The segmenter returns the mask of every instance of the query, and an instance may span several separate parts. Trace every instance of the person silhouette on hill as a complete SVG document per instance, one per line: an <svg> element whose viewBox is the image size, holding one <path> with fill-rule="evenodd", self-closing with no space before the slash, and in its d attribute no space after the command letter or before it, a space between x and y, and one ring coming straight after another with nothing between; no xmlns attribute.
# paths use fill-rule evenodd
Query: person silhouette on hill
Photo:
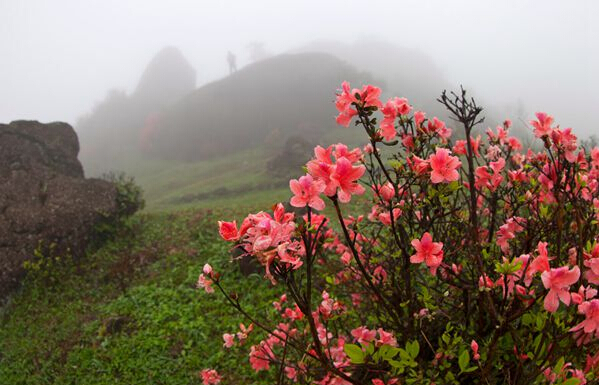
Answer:
<svg viewBox="0 0 599 385"><path fill-rule="evenodd" d="M236 56L230 51L228 51L227 58L227 60L229 67L230 74L237 71L236 62Z"/></svg>

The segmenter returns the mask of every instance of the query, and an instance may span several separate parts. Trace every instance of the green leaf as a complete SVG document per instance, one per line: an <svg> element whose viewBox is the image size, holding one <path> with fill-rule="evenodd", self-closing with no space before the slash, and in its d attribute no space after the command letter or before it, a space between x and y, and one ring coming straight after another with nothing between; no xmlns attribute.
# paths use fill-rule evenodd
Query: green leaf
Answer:
<svg viewBox="0 0 599 385"><path fill-rule="evenodd" d="M344 351L348 356L350 358L351 362L355 364L359 364L364 363L364 353L360 347L354 344L345 344L344 347Z"/></svg>
<svg viewBox="0 0 599 385"><path fill-rule="evenodd" d="M564 357L560 357L557 362L553 369L554 372L557 373L561 373L561 371L565 362Z"/></svg>
<svg viewBox="0 0 599 385"><path fill-rule="evenodd" d="M393 358L394 357L399 353L400 349L386 345L384 345L383 348L387 348L381 353L381 357L385 360L388 360Z"/></svg>
<svg viewBox="0 0 599 385"><path fill-rule="evenodd" d="M368 355L372 355L374 352L374 343L370 343L372 344L366 344L365 347L366 352Z"/></svg>
<svg viewBox="0 0 599 385"><path fill-rule="evenodd" d="M408 352L411 357L415 359L418 356L420 347L418 341L409 342L409 340L406 345L406 351Z"/></svg>
<svg viewBox="0 0 599 385"><path fill-rule="evenodd" d="M458 359L459 369L460 367L461 372L464 372L467 368L470 361L470 358L468 350L464 350L460 355Z"/></svg>
<svg viewBox="0 0 599 385"><path fill-rule="evenodd" d="M389 360L387 361L392 367L397 368L403 368L404 366L400 361L394 360Z"/></svg>
<svg viewBox="0 0 599 385"><path fill-rule="evenodd" d="M577 378L570 378L561 383L563 384L561 385L578 385L580 384L580 380Z"/></svg>

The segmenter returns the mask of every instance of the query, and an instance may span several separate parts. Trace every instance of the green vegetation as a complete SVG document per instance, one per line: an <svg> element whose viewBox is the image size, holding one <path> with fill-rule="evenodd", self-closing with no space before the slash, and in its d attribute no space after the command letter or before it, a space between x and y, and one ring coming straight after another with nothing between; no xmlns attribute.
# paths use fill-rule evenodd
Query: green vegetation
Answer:
<svg viewBox="0 0 599 385"><path fill-rule="evenodd" d="M28 275L22 287L0 311L0 384L200 384L199 371L205 368L216 368L223 376L223 383L253 384L272 383L265 372L255 373L247 363L249 347L259 334L251 335L246 346L223 350L222 333L237 333L239 322L249 323L225 303L222 295L208 295L194 286L204 264L209 263L225 274L226 288L247 295L241 299L250 313L261 314L272 309L273 288L258 274L242 277L236 264L231 262L226 244L218 239L217 219L240 220L248 213L270 208L273 203L289 200L288 177L299 177L301 169L294 170L293 175L271 175L266 164L283 151L265 145L216 159L192 162L148 160L141 162L138 155L132 154L127 171L142 188L146 211L129 217L130 212L145 206L140 191L130 178L119 172L102 176L117 184L123 220L111 225L103 224L99 229L105 244L82 260L74 260L69 256L36 254L36 258L27 265ZM333 143L333 139L325 138L323 145ZM343 131L350 143L351 131ZM261 284L265 290L255 290Z"/></svg>
<svg viewBox="0 0 599 385"><path fill-rule="evenodd" d="M220 217L232 218L245 211L220 210L216 212L201 209L167 213L139 214L132 217L122 233L82 261L73 261L68 257L46 261L35 260L23 287L0 312L0 384L199 384L198 371L211 366L224 374L224 383L252 384L271 383L264 373L255 374L247 364L247 346L224 351L222 333L238 331L239 322L248 323L225 304L222 296L207 294L195 288L195 283L203 265L209 262L225 274L225 281L230 289L246 295L240 299L253 312L269 311L271 306L266 300L279 288L266 284L257 274L242 278L235 264L231 264L226 244L217 240L216 221ZM265 290L255 290L256 285L263 285Z"/></svg>

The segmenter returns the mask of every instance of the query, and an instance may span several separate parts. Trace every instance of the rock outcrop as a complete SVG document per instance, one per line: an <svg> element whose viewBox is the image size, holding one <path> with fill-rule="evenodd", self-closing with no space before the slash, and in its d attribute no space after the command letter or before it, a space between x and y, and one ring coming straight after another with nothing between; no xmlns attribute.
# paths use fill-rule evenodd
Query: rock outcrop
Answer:
<svg viewBox="0 0 599 385"><path fill-rule="evenodd" d="M79 144L77 136L72 127L65 123L42 124L36 121L16 121L6 125L0 123L0 300L16 287L24 272L23 263L33 257L34 250L39 247L46 248L52 247L55 253L69 253L74 256L81 256L91 239L94 226L116 214L116 190L113 184L100 179L85 179L82 166L78 160Z"/></svg>

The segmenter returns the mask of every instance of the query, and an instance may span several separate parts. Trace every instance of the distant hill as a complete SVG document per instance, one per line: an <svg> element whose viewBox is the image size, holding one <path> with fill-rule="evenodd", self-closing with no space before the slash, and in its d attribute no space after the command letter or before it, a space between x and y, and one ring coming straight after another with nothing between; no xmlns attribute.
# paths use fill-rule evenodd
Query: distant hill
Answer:
<svg viewBox="0 0 599 385"><path fill-rule="evenodd" d="M170 104L193 91L196 87L196 72L177 48L170 46L163 49L155 55L148 65L143 73L133 94L132 98L147 105L148 107L159 108Z"/></svg>
<svg viewBox="0 0 599 385"><path fill-rule="evenodd" d="M382 39L374 38L363 38L351 43L323 40L312 42L291 52L324 52L335 56L354 66L357 70L369 72L384 80L380 86L383 91L383 98L394 96L406 97L415 108L426 112L428 117L436 116L455 128L456 124L450 121L448 111L436 100L443 90L452 91L458 91L461 84L450 82L442 68L437 65L435 58L417 49L404 47ZM470 96L475 98L478 104L484 107L483 114L486 118L484 124L477 127L477 130L484 131L487 126L493 126L500 123L507 117L497 110L493 100L486 100L480 96L485 92L471 86L464 84ZM516 128L512 131L522 136L525 134ZM456 135L463 135L462 130L455 130ZM520 116L525 115L521 111ZM513 120L518 117L512 116Z"/></svg>
<svg viewBox="0 0 599 385"><path fill-rule="evenodd" d="M358 83L372 80L370 75L358 70L332 55L321 53L303 53L274 56L247 66L227 77L203 86L173 105L157 118L150 140L152 144L149 153L155 157L191 161L205 159L271 142L282 147L289 137L298 135L311 142L317 142L328 132L337 128L334 118L336 111L334 107L335 92L343 80L350 79Z"/></svg>
<svg viewBox="0 0 599 385"><path fill-rule="evenodd" d="M407 97L415 108L423 110L429 114L441 116L446 113L441 105L435 101L443 89L452 88L443 71L436 64L433 58L418 50L399 46L380 39L368 39L364 38L353 43L323 40L312 42L292 52L324 52L335 56L351 64L359 70L374 74L384 80L384 84L380 85L385 96L394 96Z"/></svg>
<svg viewBox="0 0 599 385"><path fill-rule="evenodd" d="M176 47L166 47L156 54L144 71L134 92L130 95L118 90L111 90L103 101L96 105L92 112L80 118L76 125L81 144L80 158L87 174L95 175L111 169L123 169L127 159L149 146L146 139L154 121L162 109L196 89L196 72Z"/></svg>

